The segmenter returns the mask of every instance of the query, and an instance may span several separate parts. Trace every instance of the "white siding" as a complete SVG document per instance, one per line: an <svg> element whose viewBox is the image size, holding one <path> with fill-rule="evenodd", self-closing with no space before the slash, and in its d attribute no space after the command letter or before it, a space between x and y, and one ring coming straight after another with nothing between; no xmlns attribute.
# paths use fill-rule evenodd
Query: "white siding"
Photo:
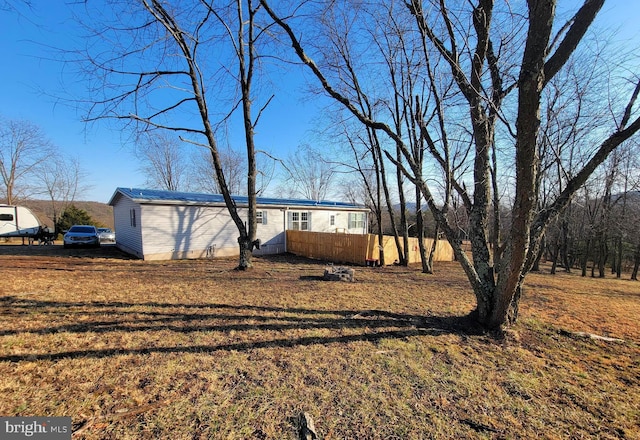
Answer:
<svg viewBox="0 0 640 440"><path fill-rule="evenodd" d="M143 226L143 238L145 259L152 259L217 257L238 254L238 249L237 239L238 235L237 228L228 214L226 208L216 207L169 205L146 205L142 205L141 222Z"/></svg>
<svg viewBox="0 0 640 440"><path fill-rule="evenodd" d="M182 206L176 205L145 205L141 206L140 222L143 226L144 259L173 259L234 256L238 254L238 230L225 207ZM267 224L257 224L257 237L261 242L261 249L254 252L256 255L273 254L285 252L284 220L284 213L278 209L259 209L267 213ZM247 210L242 208L239 212L243 218L247 218Z"/></svg>
<svg viewBox="0 0 640 440"><path fill-rule="evenodd" d="M121 249L140 258L143 258L142 226L140 212L140 205L125 197L120 197L113 206L114 223L114 227L116 235L116 245ZM135 210L136 214L136 227L132 226L131 221L131 210Z"/></svg>
<svg viewBox="0 0 640 440"><path fill-rule="evenodd" d="M310 231L315 232L336 232L337 222L340 217L336 212L317 210L313 210L315 211L311 211L311 227ZM331 215L334 215L336 220L336 225L332 226L330 224L330 219Z"/></svg>
<svg viewBox="0 0 640 440"><path fill-rule="evenodd" d="M283 209L263 209L259 208L256 210L266 212L267 224L258 224L256 235L261 242L261 250L254 250L254 255L277 254L286 252L285 243L285 236L284 231L286 227L285 222L286 217Z"/></svg>

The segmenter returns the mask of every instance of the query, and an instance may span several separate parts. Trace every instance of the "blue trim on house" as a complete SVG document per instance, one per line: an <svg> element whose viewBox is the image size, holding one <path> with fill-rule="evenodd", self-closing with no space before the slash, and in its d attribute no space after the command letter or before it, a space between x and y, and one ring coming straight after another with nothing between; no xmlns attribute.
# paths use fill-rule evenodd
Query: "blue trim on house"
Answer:
<svg viewBox="0 0 640 440"><path fill-rule="evenodd" d="M215 205L224 205L224 197L220 194L216 194L196 193L149 189L131 188L124 188L118 187L108 204L113 205L116 197L119 193L129 198L138 203L151 203L155 202ZM343 209L364 210L368 210L365 206L346 203L341 202L270 198L258 197L256 200L258 206L264 207L269 206L306 207ZM244 196L232 196L232 197L237 206L248 206L248 197Z"/></svg>

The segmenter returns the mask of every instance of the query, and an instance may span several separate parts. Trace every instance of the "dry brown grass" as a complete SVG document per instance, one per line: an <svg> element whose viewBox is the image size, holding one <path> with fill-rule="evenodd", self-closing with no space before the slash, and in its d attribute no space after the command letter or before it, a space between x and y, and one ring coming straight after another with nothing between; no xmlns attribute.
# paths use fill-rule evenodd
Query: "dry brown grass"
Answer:
<svg viewBox="0 0 640 440"><path fill-rule="evenodd" d="M462 318L475 303L462 273L455 263L437 265L435 276L423 275L415 268L357 268L355 283L320 282L323 267L320 263L284 257L257 259L255 271L233 272L234 260L155 262L122 259L113 249L82 251L0 245L0 415L72 416L76 439L122 439L295 439L294 417L303 410L311 414L322 439L533 438L640 438L640 284L631 281L582 278L572 274L531 274L524 297L520 323L502 339L477 332ZM623 342L609 342L576 335L576 331L618 338Z"/></svg>

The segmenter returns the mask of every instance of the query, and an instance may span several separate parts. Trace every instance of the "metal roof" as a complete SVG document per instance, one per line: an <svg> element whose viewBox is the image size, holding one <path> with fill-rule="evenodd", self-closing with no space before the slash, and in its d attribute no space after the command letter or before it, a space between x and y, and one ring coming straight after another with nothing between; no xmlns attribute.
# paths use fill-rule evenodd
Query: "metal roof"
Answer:
<svg viewBox="0 0 640 440"><path fill-rule="evenodd" d="M113 205L119 193L120 194L138 203L178 204L201 205L224 205L224 197L220 194L214 194L183 192L174 191L119 187L115 191L108 204ZM258 197L256 201L259 207L288 207L311 208L340 209L347 210L369 210L365 206L341 202L327 201L320 201L293 199L270 198ZM248 196L232 196L233 199L237 206L248 206Z"/></svg>

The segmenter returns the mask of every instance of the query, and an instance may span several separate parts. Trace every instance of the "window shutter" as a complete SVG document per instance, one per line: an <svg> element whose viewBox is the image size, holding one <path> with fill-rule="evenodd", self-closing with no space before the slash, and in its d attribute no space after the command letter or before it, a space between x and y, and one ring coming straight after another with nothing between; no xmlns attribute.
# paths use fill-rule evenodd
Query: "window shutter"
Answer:
<svg viewBox="0 0 640 440"><path fill-rule="evenodd" d="M262 224L265 225L267 224L267 211L262 211Z"/></svg>
<svg viewBox="0 0 640 440"><path fill-rule="evenodd" d="M308 231L312 231L312 212L308 212Z"/></svg>
<svg viewBox="0 0 640 440"><path fill-rule="evenodd" d="M287 229L291 230L292 229L292 213L291 211L287 211Z"/></svg>

